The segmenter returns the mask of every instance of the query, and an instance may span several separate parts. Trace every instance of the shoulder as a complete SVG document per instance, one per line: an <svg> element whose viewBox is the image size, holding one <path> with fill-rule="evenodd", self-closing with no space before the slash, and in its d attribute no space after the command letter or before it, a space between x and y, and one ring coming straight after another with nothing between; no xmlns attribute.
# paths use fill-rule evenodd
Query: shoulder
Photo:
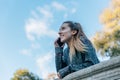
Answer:
<svg viewBox="0 0 120 80"><path fill-rule="evenodd" d="M64 49L63 55L65 55L66 56L69 52L69 48L68 47Z"/></svg>
<svg viewBox="0 0 120 80"><path fill-rule="evenodd" d="M86 37L81 36L80 39L86 47L93 48L93 46L90 40Z"/></svg>
<svg viewBox="0 0 120 80"><path fill-rule="evenodd" d="M89 59L93 60L94 64L99 63L99 61L96 54L96 51L92 43L88 38L83 38L83 36L80 40L85 44L87 48L87 52L85 52L86 57L91 58Z"/></svg>

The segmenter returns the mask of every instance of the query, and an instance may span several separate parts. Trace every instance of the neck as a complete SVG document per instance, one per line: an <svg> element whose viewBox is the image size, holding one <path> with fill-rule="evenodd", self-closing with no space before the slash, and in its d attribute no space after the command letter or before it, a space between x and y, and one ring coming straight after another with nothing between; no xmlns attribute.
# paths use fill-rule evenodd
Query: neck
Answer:
<svg viewBox="0 0 120 80"><path fill-rule="evenodd" d="M71 43L72 39L73 38L70 39L66 42L68 47L70 48Z"/></svg>

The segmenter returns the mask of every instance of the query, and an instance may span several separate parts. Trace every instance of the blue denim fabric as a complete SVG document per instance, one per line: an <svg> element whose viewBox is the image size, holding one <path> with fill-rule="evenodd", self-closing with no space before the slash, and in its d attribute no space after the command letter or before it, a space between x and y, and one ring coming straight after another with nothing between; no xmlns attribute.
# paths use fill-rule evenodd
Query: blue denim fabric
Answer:
<svg viewBox="0 0 120 80"><path fill-rule="evenodd" d="M86 45L87 48L85 52L80 52L76 51L75 55L73 56L72 61L70 61L69 54L69 48L66 48L63 52L63 48L59 47L56 47L55 50L55 57L56 69L59 74L60 74L60 78L62 78L71 73L79 70L90 66L95 64L99 63L99 61L96 55L95 49L90 41L86 38L80 38L82 42Z"/></svg>

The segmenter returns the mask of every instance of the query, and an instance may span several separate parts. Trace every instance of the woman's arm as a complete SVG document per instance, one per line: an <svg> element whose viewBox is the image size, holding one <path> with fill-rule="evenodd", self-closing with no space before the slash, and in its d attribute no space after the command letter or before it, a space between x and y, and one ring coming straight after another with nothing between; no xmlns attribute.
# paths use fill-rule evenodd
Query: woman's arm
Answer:
<svg viewBox="0 0 120 80"><path fill-rule="evenodd" d="M57 72L61 69L65 67L66 65L62 58L63 54L63 47L55 47L55 60L56 68Z"/></svg>
<svg viewBox="0 0 120 80"><path fill-rule="evenodd" d="M80 64L74 64L72 63L65 67L59 70L58 72L60 76L60 78L62 78L71 73L79 70L87 67L93 65L93 64L92 60L88 59L85 59L87 60Z"/></svg>
<svg viewBox="0 0 120 80"><path fill-rule="evenodd" d="M96 55L96 53L95 49L92 45L90 41L86 39L83 39L84 45L85 43L87 47L88 47L84 53L78 53L76 54L81 54L82 57L82 63L80 62L79 61L81 61L81 59L77 58L77 57L71 62L73 63L71 63L67 66L63 68L58 68L60 69L56 71L59 73L60 78L62 78L71 73L79 70L90 66L95 64L99 63L99 61ZM78 61L79 62L75 62L77 61ZM78 60L76 59L80 59ZM62 57L61 58L62 60Z"/></svg>
<svg viewBox="0 0 120 80"><path fill-rule="evenodd" d="M59 70L58 73L60 74L60 78L62 78L71 73L79 70L84 68L88 67L97 63L99 63L99 62L95 54L95 52L94 48L91 48L86 51L88 52L83 53L76 53L80 55L81 54L82 58L82 63L78 64L80 62L77 62L77 65L76 62L77 61L81 61L76 59L79 59L77 58L73 59L73 61L71 61L75 63L72 63L65 67Z"/></svg>

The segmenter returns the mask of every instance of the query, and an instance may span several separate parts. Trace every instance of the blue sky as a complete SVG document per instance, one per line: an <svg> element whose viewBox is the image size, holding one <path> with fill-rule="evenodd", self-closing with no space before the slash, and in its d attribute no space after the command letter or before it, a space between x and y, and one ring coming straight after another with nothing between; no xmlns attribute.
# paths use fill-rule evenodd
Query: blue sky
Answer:
<svg viewBox="0 0 120 80"><path fill-rule="evenodd" d="M106 8L111 0L60 0L28 0L0 0L0 38L0 76L1 74L0 80L8 80L12 77L14 72L18 69L25 68L41 77L41 78L45 78L49 72L50 73L55 72L54 53L54 44L53 46L54 40L58 37L57 33L62 22L69 20L80 22L83 27L83 29L87 36L90 38L98 31L102 29L102 25L99 22L99 15L101 14L102 10ZM105 59L98 56L100 60Z"/></svg>

